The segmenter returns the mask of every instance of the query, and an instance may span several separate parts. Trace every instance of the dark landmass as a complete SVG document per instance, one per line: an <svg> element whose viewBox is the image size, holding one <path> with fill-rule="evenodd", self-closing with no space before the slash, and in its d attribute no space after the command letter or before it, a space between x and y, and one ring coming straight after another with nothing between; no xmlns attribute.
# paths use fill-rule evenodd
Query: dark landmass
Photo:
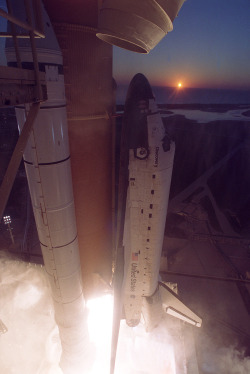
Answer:
<svg viewBox="0 0 250 374"><path fill-rule="evenodd" d="M230 110L242 108L249 108L249 105L245 104L195 104L158 104L159 109L181 109L200 110L205 112L209 112L224 113Z"/></svg>
<svg viewBox="0 0 250 374"><path fill-rule="evenodd" d="M211 112L224 113L230 110L240 109L245 108L249 108L249 105L245 104L195 104L160 104L157 106L161 109L168 109L166 110L173 109L180 109L195 110L199 110L207 112Z"/></svg>
<svg viewBox="0 0 250 374"><path fill-rule="evenodd" d="M226 215L230 217L231 222L237 231L244 230L249 225L250 219L250 176L248 172L250 165L250 159L247 145L250 133L249 125L249 121L216 121L203 124L199 124L180 115L176 115L163 119L166 129L176 144L176 149L170 195L170 200L176 196L237 147L242 145L238 152L220 167L208 180L208 186L212 193L218 206ZM212 224L216 226L215 220L211 220ZM208 210L210 218L212 209Z"/></svg>
<svg viewBox="0 0 250 374"><path fill-rule="evenodd" d="M174 116L174 112L173 112L169 110L160 110L160 114L171 114L169 115L173 114Z"/></svg>
<svg viewBox="0 0 250 374"><path fill-rule="evenodd" d="M172 114L171 113L171 110L177 109L198 110L204 111L207 112L213 112L224 113L230 110L249 108L250 104L200 104L196 103L198 104L158 104L159 109L163 111L163 113ZM124 105L122 104L118 104L115 109L119 112L123 112L124 110ZM246 111L244 115L249 116L250 111ZM169 113L165 111L170 111Z"/></svg>
<svg viewBox="0 0 250 374"><path fill-rule="evenodd" d="M241 114L247 117L250 117L250 110L246 111Z"/></svg>

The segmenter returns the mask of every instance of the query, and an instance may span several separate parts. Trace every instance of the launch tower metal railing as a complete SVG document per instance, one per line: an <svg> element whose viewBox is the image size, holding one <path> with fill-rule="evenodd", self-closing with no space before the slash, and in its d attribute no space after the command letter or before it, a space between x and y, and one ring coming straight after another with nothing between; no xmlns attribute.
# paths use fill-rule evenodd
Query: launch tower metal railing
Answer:
<svg viewBox="0 0 250 374"><path fill-rule="evenodd" d="M1 220L22 158L25 147L40 107L40 102L47 100L47 95L45 79L45 73L39 71L38 61L36 47L35 38L44 38L43 24L41 6L41 0L24 0L24 5L27 19L27 23L14 16L11 1L6 0L8 12L0 8L0 16L6 18L10 23L11 32L0 32L0 37L12 37L16 56L17 67L0 66L0 87L1 91L0 100L0 107L8 107L17 105L31 103L25 124L19 137L0 188L0 220ZM21 56L18 45L18 38L29 38L32 52L34 70L23 69L22 66ZM26 31L20 33L16 33L16 25Z"/></svg>

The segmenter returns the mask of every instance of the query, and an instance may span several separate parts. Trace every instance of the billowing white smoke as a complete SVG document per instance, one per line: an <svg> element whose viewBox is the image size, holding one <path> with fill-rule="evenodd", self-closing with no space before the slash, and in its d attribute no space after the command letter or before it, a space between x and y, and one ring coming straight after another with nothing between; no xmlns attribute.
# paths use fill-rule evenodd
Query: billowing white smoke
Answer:
<svg viewBox="0 0 250 374"><path fill-rule="evenodd" d="M61 348L58 330L54 320L53 304L44 268L11 259L0 251L0 374L62 374L58 364L60 360ZM132 329L122 322L117 357L116 373L123 374L188 374L184 366L176 364L178 357L183 357L183 346L178 342L174 342L173 334L168 334L169 326L163 325L151 333L146 333L142 325ZM109 374L110 345L112 314L112 301L110 296L106 296L102 299L93 301L88 304L89 312L89 325L90 344L94 344L95 350L95 357L92 368L87 374ZM201 361L200 366L203 374L250 374L250 358L244 358L236 349L230 348L213 349L213 342L205 342L206 352ZM9 330L4 333L4 325Z"/></svg>
<svg viewBox="0 0 250 374"><path fill-rule="evenodd" d="M250 357L244 357L244 353L242 350L241 352L236 348L232 346L227 348L223 347L218 347L210 342L204 355L204 360L201 365L202 373L207 374L250 374Z"/></svg>
<svg viewBox="0 0 250 374"><path fill-rule="evenodd" d="M2 252L0 258L0 319L7 328L7 332L1 335L0 342L0 370L1 374L17 374L21 373L32 374L41 374L56 373L56 367L60 357L61 351L58 330L54 321L52 301L44 269L40 266L31 265L23 262L11 260Z"/></svg>

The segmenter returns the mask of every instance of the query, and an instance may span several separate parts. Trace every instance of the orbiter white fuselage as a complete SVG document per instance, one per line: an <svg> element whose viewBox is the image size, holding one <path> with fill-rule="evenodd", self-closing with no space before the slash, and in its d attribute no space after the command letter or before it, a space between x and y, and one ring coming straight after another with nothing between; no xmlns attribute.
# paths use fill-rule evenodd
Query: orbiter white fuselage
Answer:
<svg viewBox="0 0 250 374"><path fill-rule="evenodd" d="M124 111L121 142L118 198L117 221L117 241L116 262L114 276L114 306L110 372L114 374L117 346L119 336L120 320L125 318L128 325L133 327L140 323L142 315L146 331L150 331L159 324L166 313L176 317L196 326L201 326L202 320L184 304L168 285L159 281L160 262L163 242L173 165L175 146L164 126L149 83L143 74L136 74L130 84L127 94Z"/></svg>
<svg viewBox="0 0 250 374"><path fill-rule="evenodd" d="M154 99L151 99L144 103L140 103L141 111L146 113L147 117L147 125L148 149L142 147L129 150L129 181L127 193L124 234L123 240L124 250L124 301L123 299L126 321L130 326L134 326L139 323L141 316L143 300L143 296L152 296L155 292L158 286L160 263L164 234L171 179L175 148L175 144L166 138L166 132L161 117Z"/></svg>

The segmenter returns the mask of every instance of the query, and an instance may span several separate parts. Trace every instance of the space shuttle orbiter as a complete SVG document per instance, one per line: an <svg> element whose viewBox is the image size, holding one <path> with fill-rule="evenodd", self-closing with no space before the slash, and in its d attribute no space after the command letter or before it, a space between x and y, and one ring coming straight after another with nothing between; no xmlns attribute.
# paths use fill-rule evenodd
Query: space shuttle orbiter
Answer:
<svg viewBox="0 0 250 374"><path fill-rule="evenodd" d="M120 313L115 310L114 317L111 365L111 374L114 369L115 351L118 338L119 318L123 314L129 326L134 327L143 319L147 331L151 330L159 323L165 312L198 326L201 326L201 319L187 307L181 301L167 285L159 281L159 273L167 210L175 149L175 145L166 132L150 86L146 78L141 74L137 74L132 80L129 87L125 105L124 119L121 144L120 177L119 197L120 203L118 210L119 227L118 234L118 255L124 259L123 280L120 284L120 297L118 288L115 284L115 294L116 298L115 307L119 309Z"/></svg>

